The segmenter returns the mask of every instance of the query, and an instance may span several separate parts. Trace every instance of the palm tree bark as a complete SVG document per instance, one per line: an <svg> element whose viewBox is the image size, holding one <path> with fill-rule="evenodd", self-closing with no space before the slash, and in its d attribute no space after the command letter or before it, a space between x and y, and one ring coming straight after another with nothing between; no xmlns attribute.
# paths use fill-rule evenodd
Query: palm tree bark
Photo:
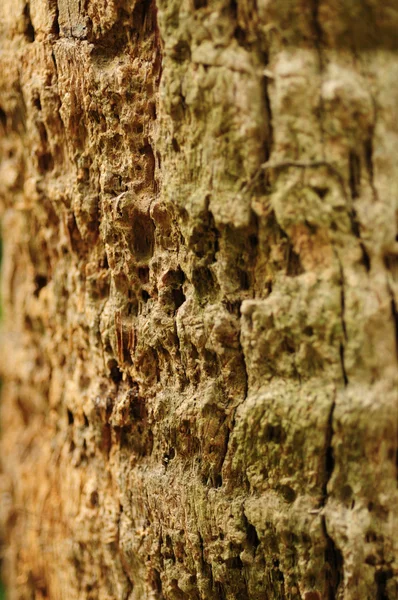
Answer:
<svg viewBox="0 0 398 600"><path fill-rule="evenodd" d="M3 239L1 477L4 570L10 599L231 600L392 600L398 598L398 399L397 394L398 268L397 216L398 96L398 11L395 0L210 0L2 0L0 11L0 200Z"/></svg>

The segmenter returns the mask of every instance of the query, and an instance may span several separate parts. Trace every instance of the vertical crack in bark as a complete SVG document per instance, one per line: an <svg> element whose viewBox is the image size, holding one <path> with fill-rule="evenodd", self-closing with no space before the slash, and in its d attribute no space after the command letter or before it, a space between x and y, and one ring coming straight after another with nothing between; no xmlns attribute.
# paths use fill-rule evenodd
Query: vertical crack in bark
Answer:
<svg viewBox="0 0 398 600"><path fill-rule="evenodd" d="M322 514L322 529L326 541L325 556L325 560L327 568L328 596L326 600L336 600L339 596L339 589L340 585L344 580L344 565L342 553L337 547L334 541L329 534L327 529L325 516Z"/></svg>
<svg viewBox="0 0 398 600"><path fill-rule="evenodd" d="M397 307L394 295L390 287L389 286L389 290L391 295L391 306L392 314L394 322L395 334L396 349L397 359L398 357L398 314Z"/></svg>
<svg viewBox="0 0 398 600"><path fill-rule="evenodd" d="M33 24L31 18L30 4L30 0L25 4L25 5L23 13L25 19L25 23L24 34L28 42L33 42L35 39L35 32Z"/></svg>
<svg viewBox="0 0 398 600"><path fill-rule="evenodd" d="M333 447L332 443L333 439L333 417L335 409L336 404L335 397L332 403L330 409L327 422L325 440L325 464L324 468L325 472L324 483L322 489L322 500L321 507L325 506L327 499L327 487L332 475L334 468L335 464Z"/></svg>
<svg viewBox="0 0 398 600"><path fill-rule="evenodd" d="M373 146L374 126L369 133L369 138L365 142L365 154L366 166L369 177L369 180L373 195L373 199L376 201L379 199L378 196L374 181L374 177L373 154Z"/></svg>
<svg viewBox="0 0 398 600"><path fill-rule="evenodd" d="M351 194L352 199L358 198L360 194L361 172L361 165L359 156L355 152L351 151L349 154L349 182Z"/></svg>
<svg viewBox="0 0 398 600"><path fill-rule="evenodd" d="M343 339L340 343L339 348L340 359L344 385L347 386L349 382L346 370L345 363L345 343L348 339L345 318L345 295L344 278L344 274L342 264L340 259L336 253L339 266L340 274L340 283L341 305L341 323L343 335Z"/></svg>
<svg viewBox="0 0 398 600"><path fill-rule="evenodd" d="M54 0L54 19L52 27L52 33L53 33L57 36L59 36L60 31L59 22L59 11L58 0Z"/></svg>
<svg viewBox="0 0 398 600"><path fill-rule="evenodd" d="M319 55L319 60L321 68L323 69L324 62L322 48L322 42L323 34L321 24L319 18L319 8L320 0L312 0L312 21L315 38L314 42Z"/></svg>
<svg viewBox="0 0 398 600"><path fill-rule="evenodd" d="M273 126L272 113L271 102L269 92L269 84L267 76L264 76L264 82L263 86L264 90L264 98L266 121L268 126L267 137L265 144L265 163L270 159L272 151L274 134L273 131ZM265 56L265 66L269 65L269 58L267 53Z"/></svg>
<svg viewBox="0 0 398 600"><path fill-rule="evenodd" d="M321 516L321 524L322 530L326 543L325 551L326 575L328 586L328 595L327 600L336 600L340 584L343 580L343 560L342 555L328 531L326 523L326 518L323 513ZM324 508L327 502L328 494L327 488L333 472L335 464L333 445L333 418L336 405L335 397L330 408L327 424L325 443L325 476L322 493L322 500L321 507Z"/></svg>
<svg viewBox="0 0 398 600"><path fill-rule="evenodd" d="M391 311L394 327L395 338L396 354L398 361L398 312L397 305L394 292L387 278L387 289L390 296L391 306Z"/></svg>
<svg viewBox="0 0 398 600"><path fill-rule="evenodd" d="M227 425L227 429L225 437L224 443L221 454L221 458L219 472L215 474L214 481L214 487L221 487L223 482L222 472L225 461L227 455L229 442L230 438L234 425L234 418L232 416L231 425Z"/></svg>
<svg viewBox="0 0 398 600"><path fill-rule="evenodd" d="M369 255L367 251L364 243L361 237L360 226L358 220L357 213L353 205L353 201L360 196L361 170L360 157L354 152L350 152L349 157L349 186L351 198L350 206L349 206L348 211L351 224L351 229L353 233L358 240L362 254L362 261L368 273L370 270L371 264Z"/></svg>
<svg viewBox="0 0 398 600"><path fill-rule="evenodd" d="M395 292L392 284L396 278L397 266L397 258L395 253L391 254L387 254L384 258L384 265L387 271L386 276L386 284L388 293L390 297L391 313L393 321L395 338L396 357L398 361L398 310Z"/></svg>
<svg viewBox="0 0 398 600"><path fill-rule="evenodd" d="M372 101L374 114L373 123L369 130L369 136L365 143L364 149L365 153L365 161L374 200L377 201L379 200L378 194L374 179L373 147L373 140L374 138L377 120L377 105L376 100L372 92L371 85L369 87Z"/></svg>
<svg viewBox="0 0 398 600"><path fill-rule="evenodd" d="M345 386L347 386L349 382L346 371L345 366L345 348L343 343L340 343L339 351L340 355L341 365L343 377L343 379Z"/></svg>
<svg viewBox="0 0 398 600"><path fill-rule="evenodd" d="M371 264L370 257L360 235L359 226L358 228L358 233L357 235L362 254L362 262L367 272L369 272L371 268ZM353 224L355 223L357 226L356 213L353 209L350 216Z"/></svg>
<svg viewBox="0 0 398 600"><path fill-rule="evenodd" d="M322 151L322 158L325 159L325 142L324 123L323 125L325 111L322 96L322 90L324 67L325 60L324 59L322 47L322 41L323 35L322 28L319 17L319 8L320 0L312 0L312 26L314 34L314 44L318 57L320 85L319 98L319 121L321 141Z"/></svg>

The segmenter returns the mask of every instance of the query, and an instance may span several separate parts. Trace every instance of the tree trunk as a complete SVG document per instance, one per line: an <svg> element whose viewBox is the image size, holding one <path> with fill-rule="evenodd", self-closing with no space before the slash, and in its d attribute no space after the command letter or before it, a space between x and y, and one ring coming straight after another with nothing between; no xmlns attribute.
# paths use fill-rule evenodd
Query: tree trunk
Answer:
<svg viewBox="0 0 398 600"><path fill-rule="evenodd" d="M3 238L2 431L2 512L5 574L10 599L227 600L392 600L398 598L398 450L397 343L398 319L397 164L398 148L398 10L396 0L162 0L46 0L1 0L0 107L0 190Z"/></svg>

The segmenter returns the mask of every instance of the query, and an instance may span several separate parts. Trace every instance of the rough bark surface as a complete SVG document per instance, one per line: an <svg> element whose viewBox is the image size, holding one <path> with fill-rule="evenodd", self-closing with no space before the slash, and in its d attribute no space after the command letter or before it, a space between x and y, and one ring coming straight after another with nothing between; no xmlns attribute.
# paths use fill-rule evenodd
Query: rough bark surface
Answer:
<svg viewBox="0 0 398 600"><path fill-rule="evenodd" d="M398 88L397 0L156 0L57 0L2 0L0 8L0 191L4 247L3 288L1 490L5 572L10 599L231 600L392 600L398 598L398 400L397 396L398 260L397 224Z"/></svg>

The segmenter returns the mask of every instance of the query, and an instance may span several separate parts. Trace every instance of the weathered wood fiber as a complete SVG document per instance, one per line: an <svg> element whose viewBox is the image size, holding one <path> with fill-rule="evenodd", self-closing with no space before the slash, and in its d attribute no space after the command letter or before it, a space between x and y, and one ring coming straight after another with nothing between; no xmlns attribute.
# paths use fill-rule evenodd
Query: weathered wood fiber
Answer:
<svg viewBox="0 0 398 600"><path fill-rule="evenodd" d="M0 199L3 243L2 296L1 505L5 574L10 599L93 600L393 600L398 598L398 449L397 344L398 268L397 213L398 182L398 8L396 0L157 0L50 0L0 0Z"/></svg>

